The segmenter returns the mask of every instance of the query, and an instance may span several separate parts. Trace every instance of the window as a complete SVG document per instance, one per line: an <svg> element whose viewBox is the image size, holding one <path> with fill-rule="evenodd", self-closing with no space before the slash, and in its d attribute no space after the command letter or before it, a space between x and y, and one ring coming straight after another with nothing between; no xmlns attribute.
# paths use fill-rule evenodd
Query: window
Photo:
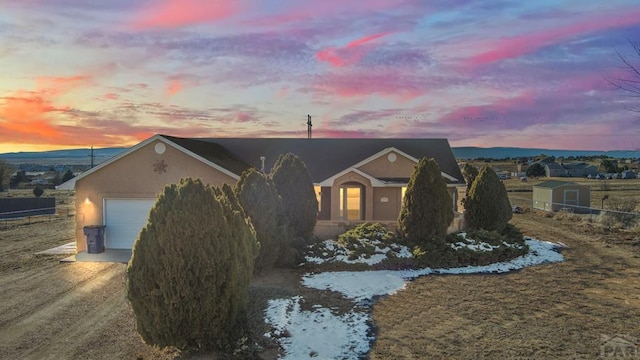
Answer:
<svg viewBox="0 0 640 360"><path fill-rule="evenodd" d="M346 220L355 221L363 219L364 188L361 184L353 183L348 183L340 186L340 218Z"/></svg>
<svg viewBox="0 0 640 360"><path fill-rule="evenodd" d="M322 198L321 187L319 186L315 186L314 184L314 190L316 197L318 205L318 210L320 213L321 209L321 196Z"/></svg>

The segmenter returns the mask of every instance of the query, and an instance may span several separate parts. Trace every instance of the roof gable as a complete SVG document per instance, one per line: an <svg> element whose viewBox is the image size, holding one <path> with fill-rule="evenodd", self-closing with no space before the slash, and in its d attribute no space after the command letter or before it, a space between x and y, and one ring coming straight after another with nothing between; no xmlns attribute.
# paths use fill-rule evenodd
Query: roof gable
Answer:
<svg viewBox="0 0 640 360"><path fill-rule="evenodd" d="M387 183L384 179L376 178L361 171L358 169L369 163L376 160L385 155L392 153L396 153L408 159L414 163L418 164L418 159L397 149L394 147L389 147L351 166L324 180L319 182L319 186L332 186L334 181L348 172L355 171L368 178L371 179L373 186L383 186ZM449 181L458 182L457 179L441 171L441 175ZM392 181L390 178L388 182L397 183L399 178L394 178Z"/></svg>
<svg viewBox="0 0 640 360"><path fill-rule="evenodd" d="M100 170L138 150L157 140L162 142L167 145L171 146L188 155L199 160L217 170L235 179L239 179L239 175L215 163L216 157L214 156L210 156L211 161L205 157L206 153L199 154L184 147L179 145L178 143L168 138L161 135L156 135L151 137L106 161L90 169L62 184L55 188L62 190L73 190L77 181L82 179ZM223 154L218 156L221 160L226 154L226 150L224 148L218 149ZM227 166L227 162L223 162ZM246 164L247 168L250 166Z"/></svg>

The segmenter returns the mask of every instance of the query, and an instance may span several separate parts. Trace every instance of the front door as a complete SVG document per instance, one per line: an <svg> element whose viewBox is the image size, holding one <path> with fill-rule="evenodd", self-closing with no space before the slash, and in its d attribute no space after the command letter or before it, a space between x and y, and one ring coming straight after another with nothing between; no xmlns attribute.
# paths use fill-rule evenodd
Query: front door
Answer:
<svg viewBox="0 0 640 360"><path fill-rule="evenodd" d="M340 216L342 220L357 221L363 219L363 196L364 190L362 185L358 184L346 184L340 187Z"/></svg>

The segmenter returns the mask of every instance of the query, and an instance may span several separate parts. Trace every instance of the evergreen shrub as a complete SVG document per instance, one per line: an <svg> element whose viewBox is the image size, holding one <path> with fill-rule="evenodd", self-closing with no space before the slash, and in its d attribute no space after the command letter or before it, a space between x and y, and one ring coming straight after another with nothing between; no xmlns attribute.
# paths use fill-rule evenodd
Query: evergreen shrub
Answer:
<svg viewBox="0 0 640 360"><path fill-rule="evenodd" d="M311 242L314 228L316 224L318 213L318 202L315 192L312 178L304 162L298 157L290 152L279 157L271 171L270 175L281 197L284 210L289 221L290 231L293 238L302 238L307 243Z"/></svg>
<svg viewBox="0 0 640 360"><path fill-rule="evenodd" d="M255 229L257 241L260 245L260 251L255 263L255 271L259 273L269 269L276 265L288 264L293 260L287 259L292 255L289 251L291 240L287 218L284 211L281 198L272 180L262 173L253 168L243 173L236 187L237 198L244 209Z"/></svg>
<svg viewBox="0 0 640 360"><path fill-rule="evenodd" d="M255 238L248 222L243 220L237 204L223 192L204 185L200 180L184 179L178 184L169 185L164 188L150 212L148 221L135 242L126 275L126 293L135 317L137 331L146 343L161 347L174 346L180 349L195 348L225 348L232 342L231 335L239 317L246 308L249 282L251 278L256 247Z"/></svg>
<svg viewBox="0 0 640 360"><path fill-rule="evenodd" d="M431 247L442 247L445 242L446 232L454 217L452 200L447 190L446 182L442 176L438 165L434 159L422 158L416 166L408 184L398 221L400 232L406 237L417 245Z"/></svg>
<svg viewBox="0 0 640 360"><path fill-rule="evenodd" d="M465 202L465 216L469 227L493 231L502 232L508 223L512 216L512 210L506 189L493 169L487 166L484 166L474 181Z"/></svg>

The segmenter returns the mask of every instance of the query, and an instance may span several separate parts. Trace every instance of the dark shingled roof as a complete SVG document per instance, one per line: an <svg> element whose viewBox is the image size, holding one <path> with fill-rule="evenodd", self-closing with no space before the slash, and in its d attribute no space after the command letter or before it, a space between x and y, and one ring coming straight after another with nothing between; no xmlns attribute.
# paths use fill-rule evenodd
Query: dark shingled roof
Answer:
<svg viewBox="0 0 640 360"><path fill-rule="evenodd" d="M252 166L237 157L222 146L214 143L200 141L195 139L180 138L163 135L163 137L180 146L230 171L235 174L240 175Z"/></svg>
<svg viewBox="0 0 640 360"><path fill-rule="evenodd" d="M463 178L447 139L355 139L335 138L327 139L323 138L309 139L287 138L209 138L185 139L162 135L167 139L235 173L240 174L239 170L246 169L247 165L260 169L261 165L260 157L265 156L265 170L270 171L279 156L290 152L296 155L305 162L314 182L318 183L348 168L389 147L393 147L418 159L423 157L434 158L443 172L457 179L458 182L447 182L457 184L464 184Z"/></svg>

